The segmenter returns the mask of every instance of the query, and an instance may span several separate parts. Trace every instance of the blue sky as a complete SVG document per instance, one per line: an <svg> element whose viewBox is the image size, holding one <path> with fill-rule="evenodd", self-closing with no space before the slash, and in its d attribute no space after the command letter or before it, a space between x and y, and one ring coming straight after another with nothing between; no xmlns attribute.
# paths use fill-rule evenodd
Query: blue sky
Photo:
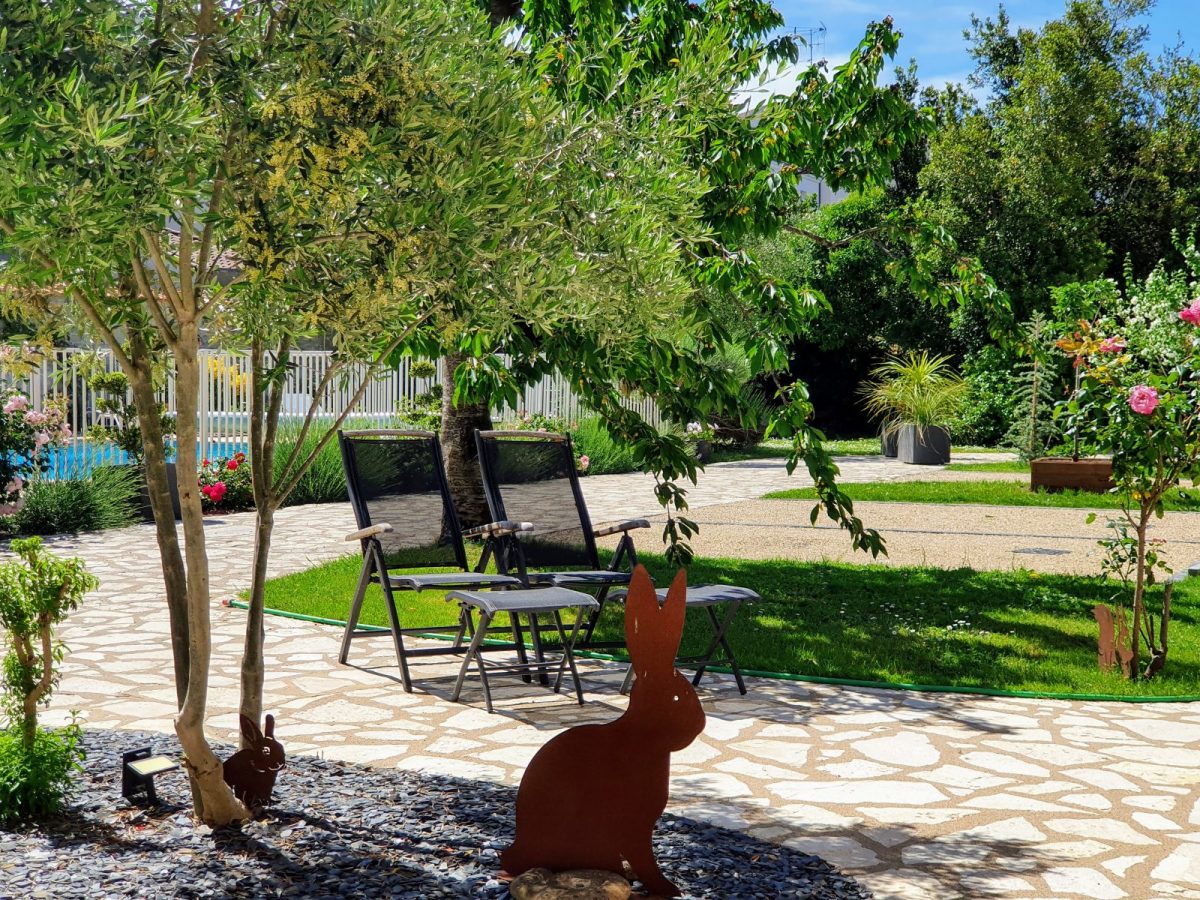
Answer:
<svg viewBox="0 0 1200 900"><path fill-rule="evenodd" d="M969 24L972 11L982 18L994 16L999 3L980 0L869 0L775 0L775 5L785 17L789 26L806 29L823 23L827 29L823 56L833 64L843 62L862 36L866 23L891 15L904 34L896 61L906 64L910 57L916 58L922 82L939 86L948 81L964 82L972 67L961 33ZM1149 49L1156 52L1161 46L1174 44L1179 34L1191 50L1200 50L1200 0L1161 0L1145 20L1150 29ZM1008 0L1005 5L1015 26L1038 27L1046 21L1061 16L1066 0Z"/></svg>

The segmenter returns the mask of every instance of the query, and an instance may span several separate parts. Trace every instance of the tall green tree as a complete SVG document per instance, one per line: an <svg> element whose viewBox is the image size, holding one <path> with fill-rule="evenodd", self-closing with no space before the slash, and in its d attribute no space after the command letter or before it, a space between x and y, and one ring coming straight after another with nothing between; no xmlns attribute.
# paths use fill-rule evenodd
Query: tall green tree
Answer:
<svg viewBox="0 0 1200 900"><path fill-rule="evenodd" d="M242 271L213 327L220 339L250 351L252 374L250 421L257 532L242 674L241 711L257 721L263 696L263 597L274 514L353 409L376 373L396 364L399 355L462 340L479 352L484 335L508 331L516 321L550 334L570 320L619 342L647 330L661 330L686 307L688 288L679 247L661 234L697 206L700 187L673 176L679 129L615 121L581 108L564 107L518 64L516 48L495 39L482 16L452 1L403 12L401 4L296 4L280 17L274 45L252 69L258 73L228 111L239 121L221 222ZM322 335L335 350L286 457L276 460L276 443L291 352L303 338ZM623 301L632 295L645 300L631 310ZM705 238L698 221L690 240Z"/></svg>
<svg viewBox="0 0 1200 900"><path fill-rule="evenodd" d="M1105 275L1119 277L1127 261L1141 277L1172 252L1172 231L1187 228L1200 212L1200 130L1196 110L1200 92L1200 66L1178 46L1154 59L1146 51L1147 31L1138 20L1153 7L1153 0L1069 0L1062 16L1037 29L1015 28L1002 5L994 18L975 19L966 35L977 69L972 80L989 97L981 105L966 97L930 143L930 161L920 175L926 216L945 226L965 252L973 253L1011 298L1016 321L1050 308L1049 287ZM986 340L974 311L963 320L963 336L977 346Z"/></svg>
<svg viewBox="0 0 1200 900"><path fill-rule="evenodd" d="M634 445L640 465L659 476L659 499L669 509L686 510L686 494L677 481L696 478L695 464L678 439L659 434L620 402L631 386L653 395L668 418L684 422L713 415L737 415L741 385L715 364L722 347L733 342L742 346L754 376L785 370L791 340L823 306L819 296L770 277L745 248L746 237L778 228L796 204L796 183L803 174L819 174L837 188L885 180L902 146L923 128L923 117L897 92L876 86L883 63L894 54L899 37L889 21L873 25L848 62L831 73L810 66L790 94L770 94L752 106L735 102L738 91L776 65L797 60L795 41L768 37L783 21L768 3L716 3L595 4L526 2L518 25L539 77L565 104L604 111L627 120L684 123L688 134L680 149L680 172L704 182L701 216L710 233L703 242L678 240L691 263L692 304L671 330L645 332L619 345L592 330L560 329L551 336L523 326L492 337L487 351L503 348L522 361L504 383L487 357L459 365L455 398L498 401L514 395L514 385L557 367L570 377L588 405L601 414L613 435ZM849 530L854 544L878 552L882 542L853 515L849 502L833 483L836 469L808 421L811 411L804 385L779 383L776 390L783 412L772 425L774 432L794 436L796 453L789 465L805 462L818 483L825 511ZM690 553L686 540L693 527L685 518L669 517L665 537L680 560ZM646 91L673 82L681 102L667 105L645 103ZM445 425L448 442L462 433Z"/></svg>

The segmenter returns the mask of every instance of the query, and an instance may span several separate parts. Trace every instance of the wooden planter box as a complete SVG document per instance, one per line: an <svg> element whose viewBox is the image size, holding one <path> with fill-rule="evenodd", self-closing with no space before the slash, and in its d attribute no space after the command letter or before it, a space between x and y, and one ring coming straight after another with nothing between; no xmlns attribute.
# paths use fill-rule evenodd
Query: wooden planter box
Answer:
<svg viewBox="0 0 1200 900"><path fill-rule="evenodd" d="M1031 489L1036 490L1040 488L1055 493L1067 489L1098 493L1106 493L1114 487L1112 476L1112 459L1105 457L1089 457L1076 460L1069 457L1047 457L1031 460Z"/></svg>

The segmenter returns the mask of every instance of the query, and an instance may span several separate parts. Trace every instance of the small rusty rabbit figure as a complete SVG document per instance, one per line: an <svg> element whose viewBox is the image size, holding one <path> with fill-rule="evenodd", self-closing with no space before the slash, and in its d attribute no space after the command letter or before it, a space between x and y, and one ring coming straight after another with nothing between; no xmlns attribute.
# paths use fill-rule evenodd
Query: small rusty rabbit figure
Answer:
<svg viewBox="0 0 1200 900"><path fill-rule="evenodd" d="M283 745L274 738L274 716L267 714L265 721L265 737L254 722L244 715L240 716L241 732L251 746L236 752L223 764L223 777L238 799L251 806L261 806L270 802L277 772L286 765Z"/></svg>
<svg viewBox="0 0 1200 900"><path fill-rule="evenodd" d="M648 891L662 897L677 897L681 891L660 872L652 848L653 830L667 803L671 752L684 749L704 730L705 714L691 682L674 668L685 617L686 577L682 570L676 577L661 608L648 572L640 565L634 571L625 607L625 628L628 651L637 676L627 711L613 723L577 725L551 739L532 759L521 782L517 798L516 840L500 857L504 870L515 876L537 866L554 870L599 869L621 874L625 860Z"/></svg>

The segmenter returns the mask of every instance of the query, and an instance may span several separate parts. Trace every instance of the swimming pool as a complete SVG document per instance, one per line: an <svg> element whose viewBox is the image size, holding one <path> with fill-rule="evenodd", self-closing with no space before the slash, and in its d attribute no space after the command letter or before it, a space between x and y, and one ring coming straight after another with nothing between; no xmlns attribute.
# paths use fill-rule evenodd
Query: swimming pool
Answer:
<svg viewBox="0 0 1200 900"><path fill-rule="evenodd" d="M76 439L63 446L50 447L47 452L48 465L45 476L52 479L67 479L84 477L99 466L128 464L134 461L128 454L110 443L99 443L84 439ZM196 444L199 458L229 458L239 452L248 452L248 442L243 440L210 440L206 445Z"/></svg>

